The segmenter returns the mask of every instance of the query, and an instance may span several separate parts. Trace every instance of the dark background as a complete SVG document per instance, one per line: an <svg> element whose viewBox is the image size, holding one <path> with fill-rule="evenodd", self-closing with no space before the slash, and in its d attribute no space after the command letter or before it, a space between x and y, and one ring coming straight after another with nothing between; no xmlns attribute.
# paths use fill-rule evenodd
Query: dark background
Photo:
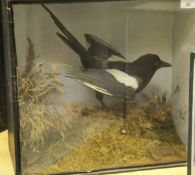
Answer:
<svg viewBox="0 0 195 175"><path fill-rule="evenodd" d="M1 2L0 5L0 132L5 131L3 130L7 129L7 122L5 112L5 84L4 77L5 79L4 72L4 59L2 58L4 58L3 54L4 56L3 49L3 41L2 24L2 19Z"/></svg>

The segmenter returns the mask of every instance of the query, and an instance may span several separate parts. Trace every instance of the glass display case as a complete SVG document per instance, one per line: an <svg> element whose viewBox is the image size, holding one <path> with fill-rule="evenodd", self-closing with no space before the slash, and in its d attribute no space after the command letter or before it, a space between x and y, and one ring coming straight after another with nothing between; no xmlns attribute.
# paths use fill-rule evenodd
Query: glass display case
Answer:
<svg viewBox="0 0 195 175"><path fill-rule="evenodd" d="M125 172L158 168L183 166L188 168L188 175L192 175L193 155L193 93L193 52L195 48L195 12L193 2L172 0L143 0L109 1L103 0L99 1L37 0L8 0L3 2L4 35L5 55L5 65L7 97L7 113L9 117L9 142L11 154L16 173L24 175L37 174L99 174Z"/></svg>

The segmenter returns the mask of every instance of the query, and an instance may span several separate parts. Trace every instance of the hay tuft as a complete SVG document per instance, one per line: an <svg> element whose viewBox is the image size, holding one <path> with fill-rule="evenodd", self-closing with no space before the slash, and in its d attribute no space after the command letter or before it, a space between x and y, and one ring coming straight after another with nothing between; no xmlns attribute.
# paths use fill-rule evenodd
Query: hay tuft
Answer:
<svg viewBox="0 0 195 175"><path fill-rule="evenodd" d="M62 104L65 105L65 101L63 97L65 94L62 83L60 82L59 77L60 74L55 72L52 68L52 65L48 63L40 62L35 54L33 45L30 39L28 37L28 52L26 58L26 64L23 71L20 73L18 69L18 85L19 103L20 125L21 156L22 160L23 170L27 165L29 166L35 162L45 150L55 144L57 140L63 139L67 134L71 127L71 126L67 120L67 113L64 109L61 113L58 108L58 104ZM43 72L44 66L50 67L50 72L48 73ZM55 139L50 139L49 136L53 137L51 136L55 134Z"/></svg>
<svg viewBox="0 0 195 175"><path fill-rule="evenodd" d="M64 103L63 99L55 98L55 95L60 96L64 96L65 94L63 90L63 86L58 78L58 74L54 72L50 73L44 73L42 70L44 63L36 63L37 56L35 56L33 44L29 38L28 39L29 46L28 50L28 54L26 57L26 62L25 69L19 77L18 86L20 114L20 123L22 143L29 142L27 143L33 146L41 144L44 144L44 135L47 134L47 131L53 129L57 131L63 136L65 132L68 127L65 118L63 122L60 120L58 112L55 105L50 105L48 99L48 98L52 98L53 103L58 102Z"/></svg>
<svg viewBox="0 0 195 175"><path fill-rule="evenodd" d="M121 134L121 130L124 126L124 120L119 117L118 113L121 109L118 108L118 106L102 111L98 108L92 110L86 109L85 110L84 116L92 114L96 117L104 119L105 118L109 118L115 121L110 127L106 129L72 151L63 158L58 161L55 165L51 166L48 170L49 173L62 171L71 172L77 171L81 172L101 169L131 166L137 166L160 163L166 163L178 161L186 161L186 149L177 135L173 126L173 117L171 113L171 100L164 96L156 96L148 98L146 102L142 105L135 104L128 107L127 118L125 125L128 130L128 134L126 135Z"/></svg>

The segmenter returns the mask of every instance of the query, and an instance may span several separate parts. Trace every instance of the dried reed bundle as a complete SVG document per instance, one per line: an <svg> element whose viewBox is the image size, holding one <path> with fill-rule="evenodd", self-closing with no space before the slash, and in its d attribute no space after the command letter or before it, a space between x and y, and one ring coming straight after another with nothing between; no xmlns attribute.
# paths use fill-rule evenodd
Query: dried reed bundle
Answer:
<svg viewBox="0 0 195 175"><path fill-rule="evenodd" d="M19 75L18 81L18 85L20 117L20 131L22 150L25 150L25 146L30 146L34 149L39 146L44 144L48 134L51 130L62 137L65 135L70 126L66 119L64 114L64 117L58 112L56 103L65 103L64 98L59 98L65 96L63 85L60 81L58 77L59 74L53 71L51 67L51 73L43 73L43 66L49 66L49 63L36 63L38 57L36 56L34 51L34 47L30 39L28 37L28 53L26 57L26 63L24 71Z"/></svg>

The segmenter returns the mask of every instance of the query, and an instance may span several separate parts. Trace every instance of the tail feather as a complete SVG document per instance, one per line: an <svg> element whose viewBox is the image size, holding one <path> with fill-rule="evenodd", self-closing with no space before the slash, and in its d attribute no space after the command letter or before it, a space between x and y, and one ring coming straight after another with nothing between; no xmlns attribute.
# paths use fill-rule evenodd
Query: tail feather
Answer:
<svg viewBox="0 0 195 175"><path fill-rule="evenodd" d="M84 72L68 70L65 75L65 76L76 80L80 82L86 86L105 95L107 95L115 97L119 99L123 99L132 100L135 98L135 89L131 88L132 87L127 87L123 84L120 83L113 79L107 79L106 76L106 71L104 75L99 69L95 69L98 71L97 74L92 74L89 73L91 72L83 71ZM102 75L100 79L97 75L98 74L101 74Z"/></svg>
<svg viewBox="0 0 195 175"><path fill-rule="evenodd" d="M58 35L58 37L59 37L67 44L68 42L68 46L75 51L76 51L77 55L78 53L81 59L81 61L84 67L85 67L86 64L87 66L87 59L89 56L88 52L87 51L80 43L71 33L61 22L47 7L43 4L41 4L44 9L48 12L53 20L53 21L60 30L66 37L66 39L64 36L62 39L62 37ZM63 39L65 38L65 40ZM78 49L75 49L76 48Z"/></svg>
<svg viewBox="0 0 195 175"><path fill-rule="evenodd" d="M78 54L80 54L78 48L76 48L74 44L73 45L71 41L70 43L70 40L69 40L61 34L57 32L58 33L56 33L59 38L65 43L70 47L68 48L70 48L75 52Z"/></svg>
<svg viewBox="0 0 195 175"><path fill-rule="evenodd" d="M101 86L100 83L99 83L96 81L94 81L93 77L87 75L81 72L79 72L67 71L65 76L69 78L74 79L78 81L83 83L86 86L94 90L106 95L113 96L114 96L113 94L106 89Z"/></svg>

